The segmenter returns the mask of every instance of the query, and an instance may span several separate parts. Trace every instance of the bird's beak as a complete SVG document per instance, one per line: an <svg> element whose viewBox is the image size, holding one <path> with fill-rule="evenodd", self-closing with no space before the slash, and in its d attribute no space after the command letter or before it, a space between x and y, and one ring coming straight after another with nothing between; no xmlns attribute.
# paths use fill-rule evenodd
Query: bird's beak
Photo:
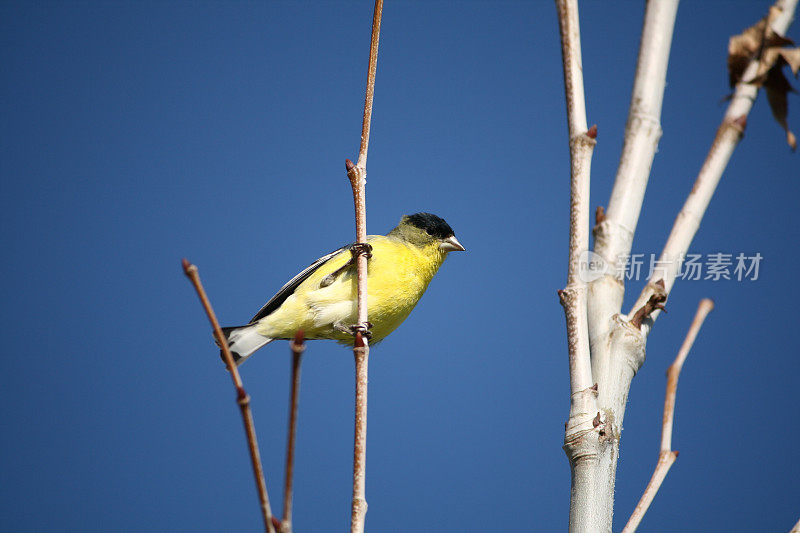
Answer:
<svg viewBox="0 0 800 533"><path fill-rule="evenodd" d="M455 236L450 236L442 242L439 246L441 250L446 252L453 251L465 251L465 249L456 238Z"/></svg>

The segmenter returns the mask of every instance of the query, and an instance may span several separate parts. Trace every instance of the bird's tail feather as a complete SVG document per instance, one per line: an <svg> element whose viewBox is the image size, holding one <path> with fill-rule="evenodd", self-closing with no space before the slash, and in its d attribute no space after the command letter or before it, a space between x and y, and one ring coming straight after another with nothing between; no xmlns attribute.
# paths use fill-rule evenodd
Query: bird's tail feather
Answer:
<svg viewBox="0 0 800 533"><path fill-rule="evenodd" d="M222 328L222 331L226 338L235 363L238 366L256 351L273 340L258 333L256 324L251 324L246 326ZM224 361L224 358L222 351L220 354Z"/></svg>

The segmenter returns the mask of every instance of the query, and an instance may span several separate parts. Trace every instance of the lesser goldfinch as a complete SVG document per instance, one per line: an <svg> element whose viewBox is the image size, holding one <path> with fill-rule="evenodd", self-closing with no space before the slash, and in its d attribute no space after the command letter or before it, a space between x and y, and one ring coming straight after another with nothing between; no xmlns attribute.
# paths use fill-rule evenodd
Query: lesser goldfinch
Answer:
<svg viewBox="0 0 800 533"><path fill-rule="evenodd" d="M235 362L239 365L257 350L273 340L293 338L297 330L303 330L306 339L332 339L344 344L353 344L353 326L357 320L357 282L355 254L351 252L353 244L338 249L320 258L285 284L262 308L247 325L223 329ZM433 214L422 212L403 216L399 224L386 235L368 236L367 242L371 247L368 257L368 314L372 344L382 340L405 320L420 299L449 252L466 250L456 238L452 229L443 219Z"/></svg>

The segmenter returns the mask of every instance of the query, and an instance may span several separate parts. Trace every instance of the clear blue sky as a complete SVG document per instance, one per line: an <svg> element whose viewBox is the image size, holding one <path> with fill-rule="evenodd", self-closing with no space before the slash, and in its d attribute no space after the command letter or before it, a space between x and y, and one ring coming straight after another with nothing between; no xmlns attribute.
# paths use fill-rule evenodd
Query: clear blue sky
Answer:
<svg viewBox="0 0 800 533"><path fill-rule="evenodd" d="M4 344L0 393L0 529L8 531L258 531L261 522L233 390L213 346L205 318L178 264L182 256L196 262L223 324L244 323L292 275L320 255L354 238L352 203L343 160L357 155L372 5L367 2L2 2L1 8L0 230ZM564 318L555 294L567 277L568 152L557 27L553 2L388 2L385 6L369 161L368 224L370 233L386 233L404 213L428 210L446 218L469 252L451 256L408 321L371 353L366 525L370 531L557 531L566 528L570 471L561 447L569 403ZM684 369L679 388L673 446L682 452L643 523L643 531L786 531L800 518L800 466L797 459L798 299L800 156L790 152L761 95L691 250L696 253L763 254L758 281L679 281L648 343L648 359L632 385L619 465L616 530L624 523L650 476L658 450L665 374L702 296L717 302ZM662 135L634 246L636 253L658 253L719 125L728 88L725 64L728 37L762 17L770 1L685 1L680 5L664 106ZM353 354L335 343L311 343L303 366L294 523L297 532L346 531L349 516L352 446ZM588 2L582 4L588 118L600 127L593 167L593 205L606 204L617 165L640 32L643 2ZM273 343L241 368L253 405L273 506L280 509L290 353L285 343ZM800 98L790 95L790 121L800 130ZM628 302L639 294L641 281L628 283Z"/></svg>

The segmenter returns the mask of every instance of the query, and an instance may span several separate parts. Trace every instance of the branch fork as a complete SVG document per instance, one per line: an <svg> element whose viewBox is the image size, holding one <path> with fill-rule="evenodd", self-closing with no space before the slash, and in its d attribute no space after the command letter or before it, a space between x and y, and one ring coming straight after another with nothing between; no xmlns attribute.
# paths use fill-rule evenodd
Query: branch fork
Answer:
<svg viewBox="0 0 800 533"><path fill-rule="evenodd" d="M571 161L570 254L567 288L559 294L566 315L571 389L570 414L565 436L565 449L570 459L572 478L570 509L570 532L612 531L615 479L620 437L631 380L644 361L646 339L671 290L679 268L734 149L742 137L757 90L758 58L745 58L745 67L738 84L706 159L672 229L659 259L664 271L646 285L629 313L623 313L624 275L618 264L630 253L654 156L661 133L660 121L667 67L678 0L647 1L623 149L608 207L596 209L594 252L612 268L586 285L578 276L576 254L588 249L588 201L591 146L582 139L583 131L587 133L577 0L556 0L561 41ZM784 36L799 0L778 0L767 22L775 33ZM660 472L675 460L677 453L666 447L659 456ZM597 397L585 393L590 383L598 383Z"/></svg>
<svg viewBox="0 0 800 533"><path fill-rule="evenodd" d="M636 311L630 320L630 323L637 328L641 329L642 324L646 320L650 320L652 314L657 310L666 312L664 305L666 301L667 297L664 280L660 279L653 283L649 284L652 293L645 304Z"/></svg>

